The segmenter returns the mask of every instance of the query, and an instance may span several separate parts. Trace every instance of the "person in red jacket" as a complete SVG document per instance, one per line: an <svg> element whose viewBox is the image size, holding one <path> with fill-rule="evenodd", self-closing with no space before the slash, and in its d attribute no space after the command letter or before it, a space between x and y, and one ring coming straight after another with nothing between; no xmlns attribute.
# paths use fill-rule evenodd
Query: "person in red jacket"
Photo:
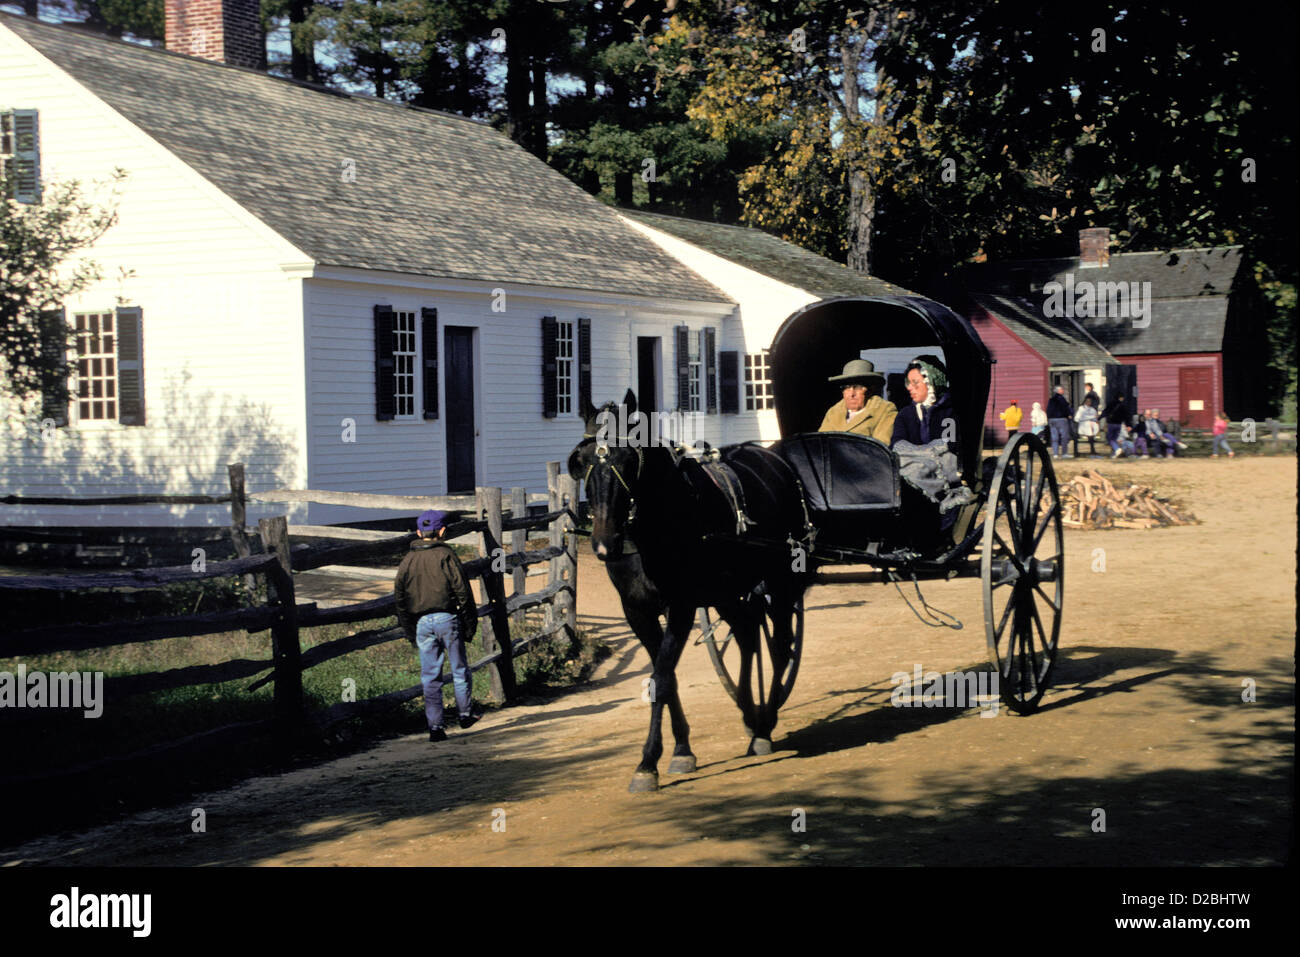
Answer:
<svg viewBox="0 0 1300 957"><path fill-rule="evenodd" d="M471 696L471 674L467 662L465 638L472 636L477 623L477 607L460 561L448 543L443 540L446 529L447 512L428 510L420 515L417 524L418 537L400 564L394 582L398 622L419 653L426 716L430 742L445 740L442 667L444 656L450 659L453 684L461 729L469 728L477 720Z"/></svg>

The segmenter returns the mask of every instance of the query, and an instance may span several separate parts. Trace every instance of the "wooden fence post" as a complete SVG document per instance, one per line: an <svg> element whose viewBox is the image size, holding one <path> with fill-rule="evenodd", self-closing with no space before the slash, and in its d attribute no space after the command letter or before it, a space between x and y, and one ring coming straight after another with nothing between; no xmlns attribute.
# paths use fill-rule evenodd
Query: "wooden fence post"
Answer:
<svg viewBox="0 0 1300 957"><path fill-rule="evenodd" d="M564 597L565 623L571 640L577 640L577 541L578 537L574 531L576 524L575 518L566 515L561 520L561 527L564 540L565 553L562 560L570 590ZM567 508L576 516L580 506L578 484L570 475L560 475L559 486L561 505Z"/></svg>
<svg viewBox="0 0 1300 957"><path fill-rule="evenodd" d="M231 493L231 536L236 555L242 558L251 556L252 552L251 546L246 530L246 506L245 465L241 463L228 464L228 474ZM256 576L246 575L243 580L250 598L256 593Z"/></svg>
<svg viewBox="0 0 1300 957"><path fill-rule="evenodd" d="M488 666L491 694L494 702L507 703L514 695L515 689L509 619L505 609L504 574L494 568L504 556L501 507L502 493L500 488L477 487L476 498L480 518L487 521L481 536L480 553L491 562L482 574L483 592L489 603L489 616L480 622L483 650L487 656L500 652L500 656Z"/></svg>
<svg viewBox="0 0 1300 957"><path fill-rule="evenodd" d="M272 627L272 645L275 674L274 700L276 717L283 722L290 723L302 716L302 675L295 593L289 547L286 516L277 516L259 520L259 532L266 551L276 556L278 563L267 568L268 598L280 608L280 618Z"/></svg>
<svg viewBox="0 0 1300 957"><path fill-rule="evenodd" d="M1277 453L1281 451L1280 440L1280 425L1278 421L1271 417L1265 419L1265 424L1270 428L1273 442L1273 452Z"/></svg>
<svg viewBox="0 0 1300 957"><path fill-rule="evenodd" d="M547 510L549 514L560 509L560 499L559 484L560 462L547 462L547 491L548 495ZM554 597L544 605L543 629L550 632L558 625L557 604L558 598ZM562 541L563 537L561 520L554 519L547 524L548 546L558 546ZM552 558L548 563L548 585L554 585L560 580L561 568L559 558Z"/></svg>
<svg viewBox="0 0 1300 957"><path fill-rule="evenodd" d="M527 517L527 493L525 488L514 486L511 490L511 514L515 519ZM522 597L527 591L527 566L521 564L513 570L513 595ZM512 530L511 551L517 553L526 551L528 528ZM522 635L526 628L526 612L520 609L513 617L511 624L512 632Z"/></svg>

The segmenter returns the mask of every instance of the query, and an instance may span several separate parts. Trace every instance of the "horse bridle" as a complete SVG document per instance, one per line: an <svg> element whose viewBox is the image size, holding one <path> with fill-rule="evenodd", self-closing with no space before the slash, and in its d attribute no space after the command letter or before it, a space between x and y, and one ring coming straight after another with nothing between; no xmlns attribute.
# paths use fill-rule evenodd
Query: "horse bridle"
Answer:
<svg viewBox="0 0 1300 957"><path fill-rule="evenodd" d="M629 496L629 510L627 520L629 524L635 521L637 510L635 495L619 470L612 462L608 461L608 444L596 440L596 455L597 461L590 464L584 476L584 483L588 483L592 472L597 464L608 467L625 490ZM637 455L637 469L634 479L639 482L644 464L644 454L642 449L639 445L634 447ZM585 436L594 440L595 436Z"/></svg>

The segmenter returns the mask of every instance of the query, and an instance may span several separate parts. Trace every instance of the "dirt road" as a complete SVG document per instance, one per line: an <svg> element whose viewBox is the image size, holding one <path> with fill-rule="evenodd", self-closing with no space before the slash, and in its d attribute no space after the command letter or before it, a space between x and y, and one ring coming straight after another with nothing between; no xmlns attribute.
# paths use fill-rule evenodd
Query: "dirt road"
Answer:
<svg viewBox="0 0 1300 957"><path fill-rule="evenodd" d="M1095 463L1118 484L1137 480L1180 498L1205 524L1156 530L1067 531L1066 610L1056 684L1036 716L890 707L893 673L981 668L985 653L978 580L966 579L926 585L926 600L965 621L962 632L923 627L888 585L817 586L810 593L800 680L776 730L774 755L747 758L739 714L719 686L703 647L688 647L678 673L700 768L647 796L626 793L648 722L640 687L649 661L626 630L609 579L584 549L580 573L580 612L584 626L603 630L615 651L590 685L546 704L505 709L439 746L413 735L318 767L265 778L83 833L50 837L0 853L0 863L356 865L373 864L739 864L840 863L896 865L1069 864L1263 864L1283 861L1291 813L1294 712L1296 460L1273 458ZM206 834L190 830L195 806L206 810ZM1097 549L1104 549L1105 571L1093 571Z"/></svg>

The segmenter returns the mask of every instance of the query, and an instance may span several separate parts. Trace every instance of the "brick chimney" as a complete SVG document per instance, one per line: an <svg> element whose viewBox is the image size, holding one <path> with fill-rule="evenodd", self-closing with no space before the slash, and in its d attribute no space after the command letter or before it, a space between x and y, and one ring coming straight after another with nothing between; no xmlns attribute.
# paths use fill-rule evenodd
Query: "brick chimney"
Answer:
<svg viewBox="0 0 1300 957"><path fill-rule="evenodd" d="M266 70L266 43L260 19L260 0L165 0L165 28L167 50L230 64Z"/></svg>
<svg viewBox="0 0 1300 957"><path fill-rule="evenodd" d="M1109 229L1104 227L1080 229L1079 233L1079 250L1080 268L1088 268L1107 267L1109 260Z"/></svg>

